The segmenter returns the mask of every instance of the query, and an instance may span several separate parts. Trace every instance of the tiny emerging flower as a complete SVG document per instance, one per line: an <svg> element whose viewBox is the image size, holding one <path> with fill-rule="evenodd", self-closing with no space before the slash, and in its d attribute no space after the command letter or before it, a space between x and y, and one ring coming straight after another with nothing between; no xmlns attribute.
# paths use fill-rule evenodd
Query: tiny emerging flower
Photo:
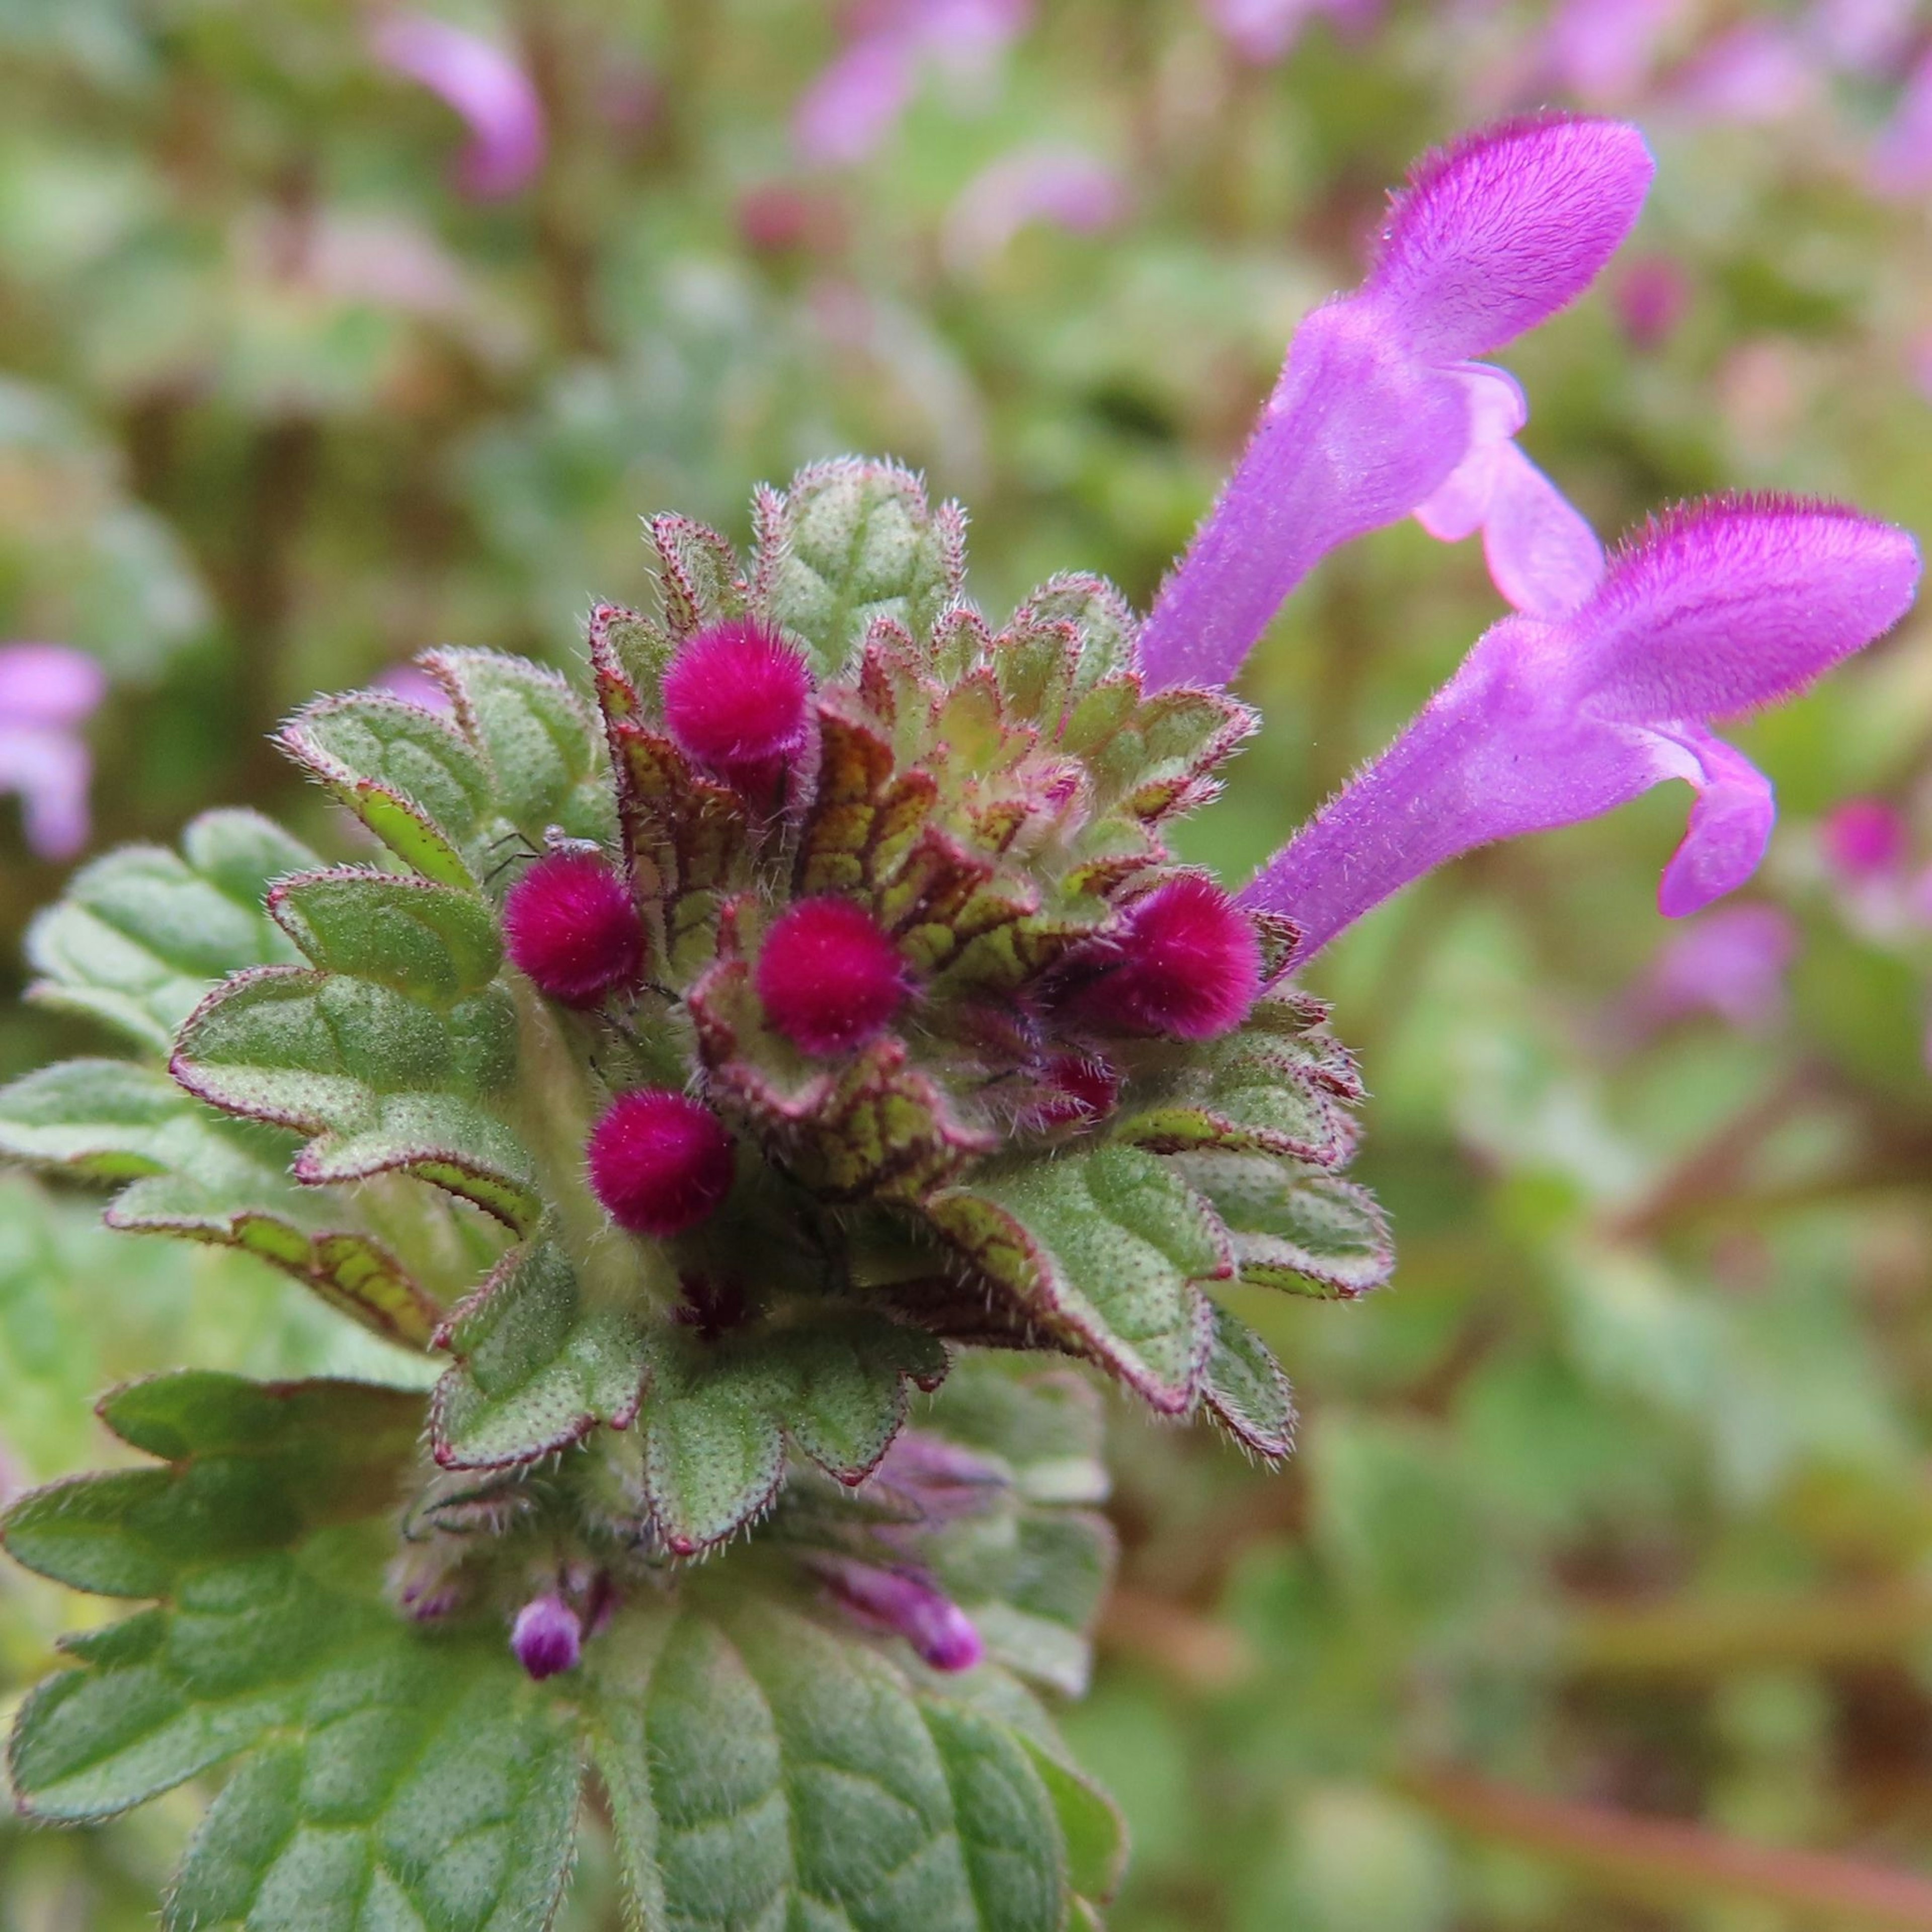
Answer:
<svg viewBox="0 0 1932 1932"><path fill-rule="evenodd" d="M663 699L667 725L675 742L699 766L752 796L771 790L787 760L797 754L806 740L811 689L810 674L801 656L770 628L752 619L736 619L698 633L684 643L663 681Z"/></svg>
<svg viewBox="0 0 1932 1932"><path fill-rule="evenodd" d="M800 901L779 917L766 937L758 960L755 988L771 1025L807 1054L830 1055L849 1052L879 1034L891 1023L909 990L898 947L864 908L848 899L826 897Z"/></svg>
<svg viewBox="0 0 1932 1932"><path fill-rule="evenodd" d="M614 1100L592 1130L587 1150L591 1185L598 1200L619 1225L636 1234L667 1239L692 1228L714 1214L730 1191L735 1172L731 1137L716 1115L700 1102L684 1094L659 1088L626 1091Z"/></svg>
<svg viewBox="0 0 1932 1932"><path fill-rule="evenodd" d="M1261 954L1255 926L1219 886L1190 875L1174 880L1136 901L1128 911L1126 930L1114 944L1118 958L1079 988L1076 1002L1082 1015L1125 1033L1200 1040L1226 1034L1244 1018L1262 988Z"/></svg>
<svg viewBox="0 0 1932 1932"><path fill-rule="evenodd" d="M1663 874L1658 904L1669 917L1693 913L1744 882L1761 859L1775 814L1770 782L1708 725L1789 698L1892 626L1910 604L1919 571L1916 545L1905 532L1833 506L1777 499L1741 499L1696 506L1654 524L1615 561L1600 589L1580 608L1551 620L1516 615L1492 627L1408 730L1305 826L1240 896L1246 905L1288 916L1302 930L1292 960L1303 961L1399 887L1448 859L1486 843L1595 817L1669 778L1685 778L1697 791L1685 838Z"/></svg>
<svg viewBox="0 0 1932 1932"><path fill-rule="evenodd" d="M646 937L628 887L616 869L599 854L566 850L547 854L530 865L507 894L502 916L506 947L512 962L546 995L571 1006L592 1006L610 993L637 985L644 971Z"/></svg>
<svg viewBox="0 0 1932 1932"><path fill-rule="evenodd" d="M982 1660L985 1646L971 1619L920 1571L912 1568L876 1565L827 1554L814 1554L806 1564L844 1610L862 1624L904 1638L930 1669L950 1674L970 1670Z"/></svg>
<svg viewBox="0 0 1932 1932"><path fill-rule="evenodd" d="M36 854L50 861L71 858L86 845L90 825L87 794L92 770L92 754L78 730L106 695L106 679L98 663L84 652L52 644L20 643L0 646L0 790L15 793L22 802L26 842Z"/></svg>
<svg viewBox="0 0 1932 1932"><path fill-rule="evenodd" d="M1908 850L1909 836L1905 820L1895 807L1875 798L1856 798L1844 802L1828 814L1820 828L1820 842L1826 862L1842 881L1853 884L1898 872Z"/></svg>
<svg viewBox="0 0 1932 1932"><path fill-rule="evenodd" d="M1579 518L1567 524L1548 502L1556 493L1527 464L1504 463L1496 448L1520 421L1520 396L1508 379L1473 362L1567 306L1586 290L1634 224L1654 169L1637 130L1616 122L1556 118L1505 124L1425 160L1391 210L1374 271L1356 294L1328 303L1304 320L1246 452L1181 561L1164 584L1139 641L1139 664L1150 688L1230 680L1288 593L1328 550L1429 505L1472 455L1489 479L1460 508L1513 530L1532 496L1538 497L1512 588L1542 612L1557 608L1576 580ZM1553 557L1557 580L1536 588L1538 557Z"/></svg>
<svg viewBox="0 0 1932 1932"><path fill-rule="evenodd" d="M424 86L447 103L468 124L472 138L458 165L457 183L464 193L478 200L502 199L525 188L542 167L547 143L544 110L532 82L512 58L486 40L425 14L400 12L379 20L370 33L374 52L386 65Z"/></svg>
<svg viewBox="0 0 1932 1932"><path fill-rule="evenodd" d="M511 1646L520 1664L532 1680L539 1682L575 1668L580 1659L583 1630L578 1614L554 1593L538 1597L524 1605L514 1622Z"/></svg>

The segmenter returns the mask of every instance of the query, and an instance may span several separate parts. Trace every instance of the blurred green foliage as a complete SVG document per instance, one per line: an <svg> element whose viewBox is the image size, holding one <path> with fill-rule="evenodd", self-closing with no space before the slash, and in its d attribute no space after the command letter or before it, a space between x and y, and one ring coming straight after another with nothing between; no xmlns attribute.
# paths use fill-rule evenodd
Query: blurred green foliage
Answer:
<svg viewBox="0 0 1932 1932"><path fill-rule="evenodd" d="M1524 100L1543 5L1407 5L1352 43L1318 23L1278 65L1244 66L1187 0L1048 0L988 84L928 86L875 158L847 171L804 168L788 132L791 105L837 44L832 15L805 0L537 0L448 9L522 58L548 110L550 160L527 193L477 205L447 185L460 129L438 101L376 64L348 0L0 0L0 632L91 648L116 680L97 728L98 842L164 836L208 803L255 802L339 850L344 836L264 742L292 706L449 640L571 659L591 599L640 595L639 515L674 506L742 536L750 485L848 448L901 455L973 508L977 596L992 610L1056 568L1101 568L1144 603L1238 446L1298 314L1354 275L1384 188L1427 142ZM1932 646L1919 623L1747 737L1786 809L1764 883L1803 927L1789 1010L1765 1032L1636 1024L1629 990L1666 936L1652 896L1682 802L1661 794L1607 821L1476 857L1415 888L1337 945L1312 974L1375 1090L1361 1172L1392 1210L1403 1252L1396 1286L1364 1305L1244 1305L1298 1381L1304 1448L1284 1474L1253 1471L1213 1436L1120 1423L1124 1578L1098 1688L1069 1730L1128 1812L1138 1856L1112 1922L1124 1932L1707 1932L1932 1924L1932 1096L1919 1047L1928 951L1846 921L1821 884L1812 820L1852 791L1932 817ZM1931 412L1912 378L1932 316L1932 229L1862 187L1858 160L1891 94L1864 80L1755 126L1694 116L1661 90L1634 101L1661 164L1636 253L1669 256L1688 281L1688 311L1660 346L1634 346L1607 288L1512 354L1534 408L1525 446L1606 532L1660 500L1724 486L1828 493L1932 532ZM46 1480L103 1454L86 1402L107 1382L164 1364L405 1373L243 1258L104 1235L87 1207L16 1181L0 1191L0 1451L8 1482ZM1402 526L1332 558L1285 613L1246 678L1269 722L1190 850L1238 876L1396 727L1497 611L1478 556ZM191 1804L80 1838L0 1836L0 1926L11 1932L141 1926ZM1028 227L989 255L948 246L948 211L983 166L1042 136L1078 142L1120 171L1130 210L1102 233ZM17 1690L75 1606L15 1573L0 1580L0 1669ZM0 861L0 967L58 882L8 824ZM0 1072L73 1044L55 1018L17 1006L0 1021ZM572 1922L616 1922L595 1833ZM1782 9L1688 8L1680 36Z"/></svg>

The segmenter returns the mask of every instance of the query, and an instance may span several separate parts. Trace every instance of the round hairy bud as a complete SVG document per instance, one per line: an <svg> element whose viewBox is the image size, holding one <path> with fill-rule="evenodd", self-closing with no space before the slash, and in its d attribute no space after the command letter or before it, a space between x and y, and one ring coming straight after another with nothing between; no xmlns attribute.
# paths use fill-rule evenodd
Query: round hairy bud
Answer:
<svg viewBox="0 0 1932 1932"><path fill-rule="evenodd" d="M1203 1040L1226 1033L1244 1019L1261 989L1262 964L1258 939L1252 922L1218 886L1196 877L1172 880L1134 902L1127 910L1126 928L1118 940L1119 961L1083 988L1079 1002L1085 1016L1126 1033Z"/></svg>
<svg viewBox="0 0 1932 1932"><path fill-rule="evenodd" d="M532 1679L540 1681L575 1667L580 1658L582 1625L577 1612L556 1594L546 1594L526 1604L518 1612L512 1628L512 1646L518 1661Z"/></svg>
<svg viewBox="0 0 1932 1932"><path fill-rule="evenodd" d="M567 1006L593 1006L610 992L635 985L643 974L646 946L644 932L627 884L616 868L599 854L566 851L548 854L530 866L507 894L502 917L506 947L512 962L544 994Z"/></svg>
<svg viewBox="0 0 1932 1932"><path fill-rule="evenodd" d="M786 760L796 755L806 742L812 686L805 660L774 631L753 618L731 619L697 633L684 643L664 677L662 693L667 728L680 749L701 768L748 793L767 790L775 784Z"/></svg>
<svg viewBox="0 0 1932 1932"><path fill-rule="evenodd" d="M712 1111L687 1095L668 1089L646 1088L622 1094L615 1099L592 1131L587 1151L591 1187L613 1220L634 1234L667 1239L699 1224L718 1209L732 1186L735 1166L731 1137Z"/></svg>
<svg viewBox="0 0 1932 1932"><path fill-rule="evenodd" d="M766 937L756 969L756 988L771 1024L803 1051L816 1056L847 1052L875 1036L891 1022L908 992L904 970L896 944L865 908L849 899L828 896L803 900L793 905L774 923Z"/></svg>
<svg viewBox="0 0 1932 1932"><path fill-rule="evenodd" d="M1100 1060L1068 1053L1055 1056L1042 1070L1047 1094L1035 1112L1038 1125L1046 1127L1090 1124L1105 1118L1114 1107L1121 1084L1119 1076Z"/></svg>

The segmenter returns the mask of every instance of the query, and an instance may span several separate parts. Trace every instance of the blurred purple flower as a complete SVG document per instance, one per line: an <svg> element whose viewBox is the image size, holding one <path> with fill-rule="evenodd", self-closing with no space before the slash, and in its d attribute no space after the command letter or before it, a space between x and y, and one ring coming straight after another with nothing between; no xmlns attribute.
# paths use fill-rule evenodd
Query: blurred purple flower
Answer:
<svg viewBox="0 0 1932 1932"><path fill-rule="evenodd" d="M926 66L931 63L958 81L985 78L1010 44L1024 31L1032 14L1032 0L871 0L848 14L846 45L802 95L793 112L794 144L808 160L827 166L854 165L876 151L890 136L910 104Z"/></svg>
<svg viewBox="0 0 1932 1932"><path fill-rule="evenodd" d="M1876 137L1868 160L1868 179L1874 192L1887 198L1907 199L1932 185L1932 50L1929 50L1912 70L1892 115Z"/></svg>
<svg viewBox="0 0 1932 1932"><path fill-rule="evenodd" d="M450 714L454 708L448 689L439 681L415 663L405 662L387 667L370 678L370 687L422 709L442 714Z"/></svg>
<svg viewBox="0 0 1932 1932"><path fill-rule="evenodd" d="M1778 499L1727 499L1692 506L1652 524L1617 558L1588 601L1561 617L1510 616L1490 628L1410 728L1298 834L1241 896L1250 907L1286 915L1302 929L1293 962L1306 959L1384 898L1437 865L1482 844L1597 816L1667 778L1683 778L1696 790L1686 836L1662 875L1659 908L1673 918L1694 912L1744 882L1760 860L1775 814L1770 782L1736 751L1712 734L1708 724L1786 699L1894 624L1911 602L1919 571L1916 547L1906 533L1834 506Z"/></svg>
<svg viewBox="0 0 1932 1932"><path fill-rule="evenodd" d="M1159 596L1140 642L1140 662L1149 687L1230 680L1288 593L1328 550L1427 505L1473 454L1478 469L1432 515L1480 501L1477 520L1513 530L1510 514L1536 500L1525 548L1501 548L1533 573L1543 537L1564 521L1550 507L1550 486L1499 452L1500 425L1522 406L1508 380L1473 362L1566 306L1585 290L1634 224L1654 167L1635 128L1602 120L1558 117L1514 122L1485 130L1424 161L1393 206L1373 271L1359 291L1319 308L1303 320L1244 454ZM1574 530L1550 546L1558 579L1533 594L1538 609L1552 608L1574 586L1578 554Z"/></svg>
<svg viewBox="0 0 1932 1932"><path fill-rule="evenodd" d="M1689 279L1681 266L1670 256L1651 254L1632 260L1615 281L1610 291L1612 306L1627 338L1636 350L1648 352L1660 348L1676 330L1688 308L1691 292Z"/></svg>
<svg viewBox="0 0 1932 1932"><path fill-rule="evenodd" d="M1723 907L1696 919L1665 941L1651 963L1631 1000L1632 1018L1646 1030L1702 1012L1712 1013L1742 1031L1762 1031L1776 1022L1784 1008L1786 976L1798 945L1796 922L1782 909L1765 903Z"/></svg>
<svg viewBox="0 0 1932 1932"><path fill-rule="evenodd" d="M1895 807L1876 798L1856 798L1844 801L1827 814L1820 826L1820 847L1827 866L1841 884L1855 884L1897 873L1905 860L1910 840L1905 820Z"/></svg>
<svg viewBox="0 0 1932 1932"><path fill-rule="evenodd" d="M72 857L85 846L90 828L88 791L92 772L92 754L78 730L106 694L106 677L96 661L82 652L50 644L24 642L0 646L0 791L11 791L22 800L24 833L29 848L44 860L60 860Z"/></svg>
<svg viewBox="0 0 1932 1932"><path fill-rule="evenodd" d="M547 144L542 103L530 79L510 56L490 42L427 14L398 12L380 18L370 31L372 50L382 63L433 91L467 122L472 138L458 163L456 178L460 191L477 200L501 199L515 194L529 184L541 169Z"/></svg>
<svg viewBox="0 0 1932 1932"><path fill-rule="evenodd" d="M1305 27L1315 18L1326 15L1342 32L1353 35L1366 33L1377 24L1382 11L1382 0L1203 0L1203 12L1241 58L1256 65L1273 64L1290 52Z"/></svg>
<svg viewBox="0 0 1932 1932"><path fill-rule="evenodd" d="M962 1672L976 1666L984 1654L983 1643L970 1617L937 1588L924 1571L911 1566L885 1567L827 1553L814 1553L805 1560L808 1568L849 1616L868 1627L903 1637L929 1667L945 1672Z"/></svg>
<svg viewBox="0 0 1932 1932"><path fill-rule="evenodd" d="M1126 184L1118 170L1090 152L1070 146L1045 144L1018 148L996 160L972 179L956 199L946 218L943 245L948 261L956 268L965 268L999 254L1023 226L1043 221L1075 232L1094 232L1114 224L1124 217L1129 205Z"/></svg>
<svg viewBox="0 0 1932 1932"><path fill-rule="evenodd" d="M1890 69L1910 46L1920 0L1814 0L1802 18L1803 38L1834 68L1850 73L1879 76Z"/></svg>
<svg viewBox="0 0 1932 1932"><path fill-rule="evenodd" d="M1785 118L1800 111L1817 96L1820 80L1820 64L1794 34L1778 22L1760 20L1740 24L1712 44L1679 76L1673 92L1676 106L1697 118L1762 125Z"/></svg>
<svg viewBox="0 0 1932 1932"><path fill-rule="evenodd" d="M1535 67L1544 84L1567 91L1588 106L1620 105L1640 93L1657 67L1662 40L1684 10L1684 0L1564 0L1555 12L1543 38Z"/></svg>

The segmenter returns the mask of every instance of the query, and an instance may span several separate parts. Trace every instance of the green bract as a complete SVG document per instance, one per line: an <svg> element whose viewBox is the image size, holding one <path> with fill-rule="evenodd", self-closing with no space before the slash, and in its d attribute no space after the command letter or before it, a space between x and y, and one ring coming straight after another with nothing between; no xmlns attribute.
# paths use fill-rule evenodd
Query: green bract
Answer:
<svg viewBox="0 0 1932 1932"><path fill-rule="evenodd" d="M172 853L124 851L91 866L32 935L38 995L115 1025L146 1058L70 1061L0 1090L0 1150L119 1188L110 1221L253 1250L394 1342L448 1358L432 1396L341 1383L274 1388L185 1372L118 1391L102 1415L159 1466L55 1485L15 1505L3 1533L17 1560L79 1588L154 1604L85 1638L20 1715L12 1763L21 1802L46 1817L100 1817L220 1765L232 1766L169 1903L173 1925L546 1926L561 1895L584 1766L602 1782L640 1925L1053 1928L1095 1923L1121 1856L1112 1810L1068 1762L1028 1682L1076 1695L1111 1558L1093 1396L1063 1358L1092 1363L1166 1414L1206 1413L1264 1456L1288 1453L1292 1403L1268 1348L1211 1292L1233 1281L1352 1296L1385 1277L1390 1254L1375 1204L1345 1179L1360 1082L1312 1000L1276 990L1206 1042L1121 1030L1082 991L1123 962L1136 898L1181 874L1162 837L1252 723L1224 692L1141 688L1132 611L1097 579L1051 582L996 630L963 596L963 516L889 465L824 465L758 499L754 558L680 518L656 519L661 609L592 614L590 700L553 672L482 652L430 653L446 715L370 693L318 701L286 728L285 747L358 818L386 856L329 865L248 813L211 814ZM764 798L703 768L664 722L658 688L679 650L725 620L756 623L812 668L811 742ZM643 980L585 1012L556 1005L506 961L504 899L544 852L598 853L629 884L645 939ZM722 1207L659 1240L614 1226L586 1173L586 1142L613 1095L644 1087L696 1096L729 1132L736 1168ZM765 937L789 902L830 895L858 905L904 966L903 1010L849 1051L811 1051L771 1022L760 988ZM507 1622L536 1606L572 1638L554 1656L508 1645Z"/></svg>

